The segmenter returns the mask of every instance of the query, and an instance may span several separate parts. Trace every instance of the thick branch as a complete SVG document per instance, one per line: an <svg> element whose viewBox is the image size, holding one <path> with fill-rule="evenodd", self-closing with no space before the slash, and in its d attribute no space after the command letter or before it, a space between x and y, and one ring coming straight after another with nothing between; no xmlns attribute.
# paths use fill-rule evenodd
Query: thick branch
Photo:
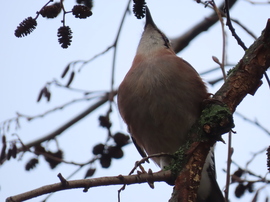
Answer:
<svg viewBox="0 0 270 202"><path fill-rule="evenodd" d="M180 52L182 50L196 37L203 32L206 31L212 26L219 20L217 15L215 11L213 11L213 13L209 16L204 19L185 33L177 38L171 40L172 42L173 48L176 53ZM235 4L237 0L229 0L229 4L230 8ZM223 10L224 6L224 2L219 8L221 10Z"/></svg>
<svg viewBox="0 0 270 202"><path fill-rule="evenodd" d="M84 188L83 192L87 192L88 188L94 187L112 185L121 184L119 185L126 184L134 184L150 182L159 181L163 181L167 179L170 179L171 175L171 171L161 171L159 172L150 174L146 173L136 175L122 176L123 175L108 177L103 177L90 179L78 180L66 181L59 183L48 185L17 195L6 198L6 202L18 202L30 199L39 196L50 193L69 189L80 188Z"/></svg>
<svg viewBox="0 0 270 202"><path fill-rule="evenodd" d="M239 103L243 100L244 97L248 94L254 95L256 91L262 83L261 79L262 79L264 73L270 65L270 20L269 18L266 27L261 36L252 44L238 64L234 69L232 69L227 80L220 89L214 96L214 99L218 99L227 105L231 112L234 112Z"/></svg>
<svg viewBox="0 0 270 202"><path fill-rule="evenodd" d="M236 67L232 69L226 81L213 97L214 100L218 100L226 105L231 112L233 113L237 107L247 94L254 95L257 89L261 84L261 80L265 71L267 70L270 65L270 20L269 18L265 29L262 34L245 53L245 54ZM170 202L181 202L196 201L197 193L197 189L199 185L201 176L201 170L204 164L207 155L210 149L210 147L214 145L215 141L211 139L203 142L194 142L187 153L193 152L189 158L187 163L178 177L175 184L175 188Z"/></svg>

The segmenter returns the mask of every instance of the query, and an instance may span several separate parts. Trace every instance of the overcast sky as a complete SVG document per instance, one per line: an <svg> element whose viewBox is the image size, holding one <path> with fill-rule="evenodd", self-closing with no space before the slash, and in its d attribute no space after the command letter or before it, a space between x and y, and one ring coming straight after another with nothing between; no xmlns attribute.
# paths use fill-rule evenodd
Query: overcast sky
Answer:
<svg viewBox="0 0 270 202"><path fill-rule="evenodd" d="M57 30L61 25L62 15L55 19L49 20L39 17L37 29L28 36L21 38L14 37L14 31L21 21L30 16L35 17L35 13L47 2L30 0L22 1L11 1L0 1L2 11L0 15L1 21L0 53L1 57L0 64L0 91L1 95L0 104L1 109L0 122L16 116L16 112L31 116L41 114L53 108L76 98L82 98L84 94L76 93L54 87L50 88L52 93L51 102L47 103L43 98L40 103L36 102L39 91L47 83L55 78L66 85L67 79L60 78L64 68L69 62L80 59L87 60L112 45L128 0L108 1L94 1L93 16L85 20L75 19L71 14L66 17L66 25L70 26L73 32L72 46L65 50L57 43ZM28 173L24 169L25 163L35 155L27 153L19 160L11 160L0 167L0 200L3 201L9 196L25 192L46 185L59 182L57 175L60 171L65 178L76 170L76 166L62 164L52 171L42 157L37 168ZM171 0L165 1L148 0L148 5L152 13L153 18L159 28L170 38L180 35L207 16L213 11L193 1L182 1ZM106 141L106 130L99 127L98 116L106 113L109 107L107 104L69 129L57 138L61 147L65 152L65 161L85 162L91 158L91 149L95 144ZM8 141L17 138L11 133L17 133L25 144L53 131L89 106L91 102L83 101L56 112L29 122L22 119L20 123L22 129L16 130L12 124L7 137ZM199 73L217 66L212 60L212 55L221 58L221 24L217 24L208 31L202 34L197 38L183 51L179 55L189 62ZM245 167L246 162L252 157L252 153L259 151L269 145L269 136L260 129L235 116L235 130L237 134L233 135L233 143L234 151L233 158L240 166ZM144 20L137 20L132 13L126 18L120 40L116 63L115 88L119 85L130 66L144 26ZM110 90L112 50L85 66L77 75L71 87L84 89L90 91L106 91ZM246 1L240 0L231 11L231 17L237 19L259 36L266 24L269 14L270 5L253 5ZM270 95L269 88L263 78L263 84L254 96L248 95L238 108L238 111L253 120L257 120L269 130L269 109ZM54 194L48 201L52 202L61 201L117 201L117 191L121 186L111 186L107 187L91 188L88 193L83 193L81 189L64 191ZM122 194L122 202L149 201L168 201L173 188L164 183L155 183L155 189L150 189L148 185L129 185ZM110 169L103 169L96 163L97 172L94 177L119 175L128 174L134 164L140 157L133 145L129 145L124 148L125 155L123 159L113 161ZM216 151L216 159L219 185L222 189L225 184L225 173L221 170L226 168L226 145L218 143ZM227 63L236 64L244 53L227 29L228 43ZM264 176L266 172L266 157L264 153L256 159L249 167L252 171ZM127 132L126 127L119 115L115 106L112 115L113 123L112 132L122 131ZM235 24L236 31L248 47L254 40ZM218 71L202 78L207 81L220 76L222 72ZM71 179L82 179L88 167L85 167ZM221 82L213 87L209 86L209 92L214 93L222 84ZM74 1L65 1L66 10L71 10ZM152 163L145 166L158 172L159 168ZM268 190L264 190L258 200L263 202ZM233 194L235 185L230 190L230 200L235 201ZM247 195L240 201L251 201L252 195ZM42 196L29 201L42 201L46 196ZM55 144L51 141L49 148L55 149ZM233 164L232 172L237 168ZM223 135L226 142L228 135Z"/></svg>

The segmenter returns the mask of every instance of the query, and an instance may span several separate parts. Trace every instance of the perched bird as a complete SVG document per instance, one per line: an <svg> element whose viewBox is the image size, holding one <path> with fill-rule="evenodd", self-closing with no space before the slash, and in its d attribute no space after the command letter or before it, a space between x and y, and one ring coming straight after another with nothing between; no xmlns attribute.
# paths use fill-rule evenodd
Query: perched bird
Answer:
<svg viewBox="0 0 270 202"><path fill-rule="evenodd" d="M142 36L134 59L131 67L118 89L118 105L121 116L126 123L135 145L142 156L155 154L163 152L173 154L177 149L188 141L188 133L191 127L199 117L201 113L201 106L204 99L208 98L206 86L194 68L187 62L175 54L168 39L156 26L151 16L149 9L146 6L146 22ZM225 201L215 179L215 168L212 150L208 156L203 170L201 182L198 192L198 198L197 202L214 202ZM157 157L152 159L162 168L170 164L172 158L168 157Z"/></svg>

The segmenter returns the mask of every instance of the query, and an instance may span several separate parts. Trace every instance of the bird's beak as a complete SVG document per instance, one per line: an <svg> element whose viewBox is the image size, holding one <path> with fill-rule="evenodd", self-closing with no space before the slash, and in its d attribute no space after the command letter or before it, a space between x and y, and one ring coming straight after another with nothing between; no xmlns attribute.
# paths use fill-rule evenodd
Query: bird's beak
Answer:
<svg viewBox="0 0 270 202"><path fill-rule="evenodd" d="M157 27L156 26L152 18L150 11L147 6L145 6L146 12L146 18L145 29L148 25L152 25L153 27Z"/></svg>

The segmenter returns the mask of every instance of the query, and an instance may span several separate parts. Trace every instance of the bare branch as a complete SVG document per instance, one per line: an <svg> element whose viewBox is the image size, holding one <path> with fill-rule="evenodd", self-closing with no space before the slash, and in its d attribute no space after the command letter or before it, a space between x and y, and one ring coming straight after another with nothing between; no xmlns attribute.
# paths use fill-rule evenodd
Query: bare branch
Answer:
<svg viewBox="0 0 270 202"><path fill-rule="evenodd" d="M267 134L270 135L270 131L265 127L260 124L257 120L252 120L238 112L235 112L235 114L242 118L243 118L243 120L255 125L256 126L260 128L262 130Z"/></svg>
<svg viewBox="0 0 270 202"><path fill-rule="evenodd" d="M215 11L212 14L204 19L192 28L182 35L181 36L174 39L171 39L174 51L177 53L184 49L193 39L203 32L206 31L218 21L219 19ZM229 8L230 8L235 4L237 0L230 0L229 3L230 3ZM221 10L224 8L224 4L223 4L219 6L220 11Z"/></svg>
<svg viewBox="0 0 270 202"><path fill-rule="evenodd" d="M63 186L63 183L57 183L48 185L17 195L6 198L6 202L18 202L30 199L39 196L50 193L69 189L80 188L84 188L83 192L87 192L89 188L94 187L111 185L122 184L130 184L147 183L152 180L155 181L165 181L165 180L170 178L171 176L171 171L162 171L158 172L149 174L147 173L126 176L118 175L120 176L104 177L89 179L79 180L65 181L65 186Z"/></svg>
<svg viewBox="0 0 270 202"><path fill-rule="evenodd" d="M245 0L248 2L252 4L257 4L258 5L265 4L269 4L270 2L269 0L267 1L268 0L264 1L259 1L261 2L257 1L258 2L250 0Z"/></svg>
<svg viewBox="0 0 270 202"><path fill-rule="evenodd" d="M238 20L230 18L232 19L230 20L238 25L245 31L254 39L256 40L257 38L255 34L240 22Z"/></svg>
<svg viewBox="0 0 270 202"><path fill-rule="evenodd" d="M27 151L30 147L41 144L43 142L53 139L57 136L59 135L74 124L76 123L85 117L93 111L108 101L111 96L114 96L118 93L115 90L112 95L110 94L112 93L108 93L95 103L72 119L66 123L64 124L54 131L53 132L43 136L41 138L24 145L24 146L17 149L17 153L24 151ZM1 164L7 159L3 159L0 163Z"/></svg>
<svg viewBox="0 0 270 202"><path fill-rule="evenodd" d="M247 49L247 48L244 43L241 39L236 33L234 28L231 22L230 13L229 14L229 9L226 8L229 8L230 4L229 0L225 0L226 12L227 20L226 24L229 28L232 34L240 46L245 50Z"/></svg>

